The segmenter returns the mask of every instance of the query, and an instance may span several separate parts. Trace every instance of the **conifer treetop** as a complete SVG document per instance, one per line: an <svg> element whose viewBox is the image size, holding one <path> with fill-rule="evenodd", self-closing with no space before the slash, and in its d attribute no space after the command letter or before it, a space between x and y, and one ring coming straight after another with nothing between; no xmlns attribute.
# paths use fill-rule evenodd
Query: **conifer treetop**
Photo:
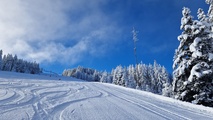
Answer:
<svg viewBox="0 0 213 120"><path fill-rule="evenodd" d="M209 4L213 4L213 0L206 0L206 3Z"/></svg>

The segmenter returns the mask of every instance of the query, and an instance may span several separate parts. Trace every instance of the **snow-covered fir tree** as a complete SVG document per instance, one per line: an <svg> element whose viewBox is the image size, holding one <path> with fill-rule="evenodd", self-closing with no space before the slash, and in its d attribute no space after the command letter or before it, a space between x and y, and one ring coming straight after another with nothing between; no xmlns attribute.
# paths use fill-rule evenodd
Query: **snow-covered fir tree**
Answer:
<svg viewBox="0 0 213 120"><path fill-rule="evenodd" d="M172 92L172 87L169 76L169 73L167 72L165 67L162 67L161 80L162 78L162 83L161 87L163 88L159 88L159 90L162 89L162 95L165 96L170 97L172 94L171 90Z"/></svg>
<svg viewBox="0 0 213 120"><path fill-rule="evenodd" d="M13 58L13 65L11 71L16 72L18 65L17 67L18 63L17 65L18 59L16 54Z"/></svg>
<svg viewBox="0 0 213 120"><path fill-rule="evenodd" d="M209 21L212 22L213 22L213 0L206 0L206 3L210 5L209 7L208 14L207 14L209 18Z"/></svg>
<svg viewBox="0 0 213 120"><path fill-rule="evenodd" d="M1 53L0 56L0 68L1 68L0 70L5 71L10 71L24 73L37 74L41 73L41 70L38 63L34 62L30 62L22 60L23 59L18 59L17 55L14 56L11 54L4 55L2 59L2 49L0 52Z"/></svg>
<svg viewBox="0 0 213 120"><path fill-rule="evenodd" d="M152 86L155 86L151 84L154 82L151 82L155 80L154 77L154 72L153 67L150 63L147 67L146 65L146 69L147 71L145 75L146 79L146 81L144 85L145 87L145 91L152 92L155 90L152 90Z"/></svg>
<svg viewBox="0 0 213 120"><path fill-rule="evenodd" d="M113 83L119 85L137 89L152 92L158 94L162 94L166 96L170 96L171 94L171 84L169 79L169 75L166 71L165 67L160 66L156 61L154 64L155 65L146 65L141 63L135 66L131 65L130 66L126 68L127 67L118 66L113 72ZM136 76L134 75L139 75L136 77L140 78L138 82L138 84L136 84L137 81L135 80ZM123 81L125 81L125 85L124 86ZM136 74L136 70L138 71ZM120 71L122 72L119 72ZM125 72L126 71L128 72Z"/></svg>
<svg viewBox="0 0 213 120"><path fill-rule="evenodd" d="M93 80L97 82L98 80L99 82L101 75L100 77L100 73L96 70L95 70L92 76L93 76ZM110 82L111 84L111 81Z"/></svg>
<svg viewBox="0 0 213 120"><path fill-rule="evenodd" d="M135 75L139 76L138 77L134 77L138 79L138 85L137 83L136 89L139 89L144 90L144 86L143 86L146 81L146 79L142 76L144 76L144 72L146 72L146 69L144 64L141 63L137 65L136 70L137 71Z"/></svg>
<svg viewBox="0 0 213 120"><path fill-rule="evenodd" d="M154 76L152 79L152 82L153 88L152 88L154 93L158 93L162 94L162 87L163 83L162 80L163 82L162 77L161 66L156 63L158 62L154 61L153 71L154 73L153 72Z"/></svg>
<svg viewBox="0 0 213 120"><path fill-rule="evenodd" d="M197 16L200 21L202 21L206 20L206 16L203 10L204 9L199 8L197 13L198 15Z"/></svg>
<svg viewBox="0 0 213 120"><path fill-rule="evenodd" d="M3 66L3 70L6 71L12 71L12 68L14 64L12 63L14 62L12 54L7 54L7 56L5 55L4 54L3 63L4 61Z"/></svg>
<svg viewBox="0 0 213 120"><path fill-rule="evenodd" d="M62 74L64 76L74 77L80 79L88 81L100 81L101 77L102 74L96 70L88 68L84 68L80 66L76 67L78 68L70 69L65 70L67 69L65 69Z"/></svg>
<svg viewBox="0 0 213 120"><path fill-rule="evenodd" d="M114 71L113 78L113 84L119 85L123 85L122 79L121 79L123 75L123 69L121 65L119 65L119 67L118 65Z"/></svg>
<svg viewBox="0 0 213 120"><path fill-rule="evenodd" d="M167 96L170 96L171 92L171 84L169 80L169 75L165 68L160 65L156 62L154 62L154 65L147 65L140 63L138 65L132 66L134 65L129 65L128 67L124 67L120 65L118 66L114 69L112 69L111 73L107 73L106 71L102 72L99 72L96 70L80 67L74 69L64 70L63 74L61 75L66 76L70 76L89 81L93 80L94 81L104 82L131 88L147 91ZM136 77L139 78L138 84L137 85Z"/></svg>
<svg viewBox="0 0 213 120"><path fill-rule="evenodd" d="M2 68L2 53L3 53L1 49L0 51L0 71Z"/></svg>
<svg viewBox="0 0 213 120"><path fill-rule="evenodd" d="M108 74L105 70L102 74L100 81L101 82L108 83L109 79L108 81Z"/></svg>
<svg viewBox="0 0 213 120"><path fill-rule="evenodd" d="M131 65L127 68L128 73L128 77L126 82L125 85L127 87L132 88L136 88L136 80L134 78L134 67L135 66Z"/></svg>
<svg viewBox="0 0 213 120"><path fill-rule="evenodd" d="M126 68L126 66L123 70L123 74L121 80L121 86L126 86L126 84L128 81L128 72Z"/></svg>
<svg viewBox="0 0 213 120"><path fill-rule="evenodd" d="M190 14L191 12L189 8L183 8L182 15L183 13L183 16L181 20L181 29L183 30L182 35L179 36L178 39L180 42L180 44L177 50L176 51L174 58L173 69L174 69L173 76L174 76L173 83L173 90L176 98L179 99L183 99L181 95L183 91L184 88L185 90L184 83L186 81L187 81L190 74L190 70L188 66L189 66L190 62L190 58L192 55L192 54L189 49L189 45L192 44L193 40L194 38L195 40L195 36L193 36L192 32L193 30L191 29L193 25L193 21L192 18L193 18Z"/></svg>
<svg viewBox="0 0 213 120"><path fill-rule="evenodd" d="M180 44L175 54L173 67L174 71L173 73L174 77L173 87L174 97L181 100L191 102L198 104L202 104L208 106L213 106L213 81L212 83L213 77L212 71L213 67L212 62L213 64L212 54L213 56L213 51L212 47L213 47L212 41L213 37L212 30L212 3L210 0L206 0L211 4L209 12L207 18L202 9L198 9L198 18L200 21L196 20L192 20L192 15L191 17L189 8L184 8L182 14L183 12L183 17L181 21L181 28L184 32L178 37Z"/></svg>

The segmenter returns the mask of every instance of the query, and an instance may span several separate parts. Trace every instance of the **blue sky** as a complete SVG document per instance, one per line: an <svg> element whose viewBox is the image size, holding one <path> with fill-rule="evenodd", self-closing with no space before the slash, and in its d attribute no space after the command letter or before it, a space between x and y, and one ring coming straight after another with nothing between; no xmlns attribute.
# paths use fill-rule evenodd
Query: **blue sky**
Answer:
<svg viewBox="0 0 213 120"><path fill-rule="evenodd" d="M18 0L14 1L10 0L0 1L0 43L0 49L3 49L4 53L9 53L16 54L21 58L39 62L44 69L51 70L60 73L65 69L77 67L78 65L91 68L110 71L118 65L128 66L135 63L133 51L132 28L134 27L138 32L137 53L139 61L141 61L146 64L153 63L155 59L160 64L166 67L169 72L172 73L173 54L179 43L176 37L181 34L180 25L180 20L182 16L181 11L184 6L190 8L195 19L197 19L196 14L198 8L203 8L207 13L208 7L204 0L120 0L92 0L88 1L84 0L55 0L54 2L51 0Z"/></svg>

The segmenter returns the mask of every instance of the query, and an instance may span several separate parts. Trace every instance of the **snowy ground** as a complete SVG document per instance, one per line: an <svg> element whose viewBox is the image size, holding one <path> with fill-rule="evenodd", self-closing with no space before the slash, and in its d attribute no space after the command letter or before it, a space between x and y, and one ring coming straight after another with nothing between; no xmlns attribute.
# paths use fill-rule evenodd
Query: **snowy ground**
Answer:
<svg viewBox="0 0 213 120"><path fill-rule="evenodd" d="M74 120L144 120L172 120L170 119L179 120L191 119L194 120L213 120L213 108L204 107L183 102L141 91L121 87L109 84L86 82L81 81L71 78L37 75L20 74L0 71L0 120Z"/></svg>

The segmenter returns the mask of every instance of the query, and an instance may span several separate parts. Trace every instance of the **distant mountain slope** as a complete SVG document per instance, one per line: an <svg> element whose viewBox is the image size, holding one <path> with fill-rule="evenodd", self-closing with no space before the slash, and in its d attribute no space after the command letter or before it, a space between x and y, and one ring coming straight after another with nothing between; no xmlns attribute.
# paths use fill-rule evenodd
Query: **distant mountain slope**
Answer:
<svg viewBox="0 0 213 120"><path fill-rule="evenodd" d="M83 82L79 80L68 77L61 77L38 75L20 74L9 72L4 72L0 71L0 116L1 120L20 120L24 119L31 120L79 120L118 120L139 120L143 119L148 120L168 120L173 119L177 120L181 119L188 120L190 119L195 120L213 120L213 109L207 107L195 105L188 103L175 100L165 97L146 92L126 88L109 84L87 82Z"/></svg>

